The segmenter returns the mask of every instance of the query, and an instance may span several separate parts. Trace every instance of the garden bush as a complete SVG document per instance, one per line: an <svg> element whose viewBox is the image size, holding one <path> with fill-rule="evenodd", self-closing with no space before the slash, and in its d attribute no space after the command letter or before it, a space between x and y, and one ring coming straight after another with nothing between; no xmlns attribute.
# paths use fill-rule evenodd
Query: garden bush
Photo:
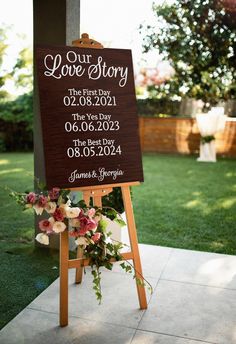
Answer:
<svg viewBox="0 0 236 344"><path fill-rule="evenodd" d="M15 100L11 101L0 101L0 152L9 151L28 151L32 150L33 146L33 96L32 92L31 92L18 96Z"/></svg>
<svg viewBox="0 0 236 344"><path fill-rule="evenodd" d="M167 99L163 98L161 99L151 98L147 98L145 99L137 99L137 101L138 115L143 116L148 116L163 117L163 115L168 116L179 116L180 101L174 101Z"/></svg>

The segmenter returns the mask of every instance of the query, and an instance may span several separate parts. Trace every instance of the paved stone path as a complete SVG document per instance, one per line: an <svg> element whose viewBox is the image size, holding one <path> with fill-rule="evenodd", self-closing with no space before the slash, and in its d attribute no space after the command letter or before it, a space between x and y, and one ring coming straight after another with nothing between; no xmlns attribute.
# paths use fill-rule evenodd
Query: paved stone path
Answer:
<svg viewBox="0 0 236 344"><path fill-rule="evenodd" d="M69 326L64 328L58 327L59 319L59 296L58 279L51 285L8 324L0 331L0 344L129 344L198 344L202 343L221 344L236 344L236 257L232 256L140 244L140 249L145 277L150 281L154 289L154 294L148 294L149 306L146 311L139 310L135 283L132 277L121 270L116 264L112 272L103 270L102 277L103 300L101 306L98 305L91 287L92 281L89 267L81 285L74 285L74 270L70 270L69 303Z"/></svg>

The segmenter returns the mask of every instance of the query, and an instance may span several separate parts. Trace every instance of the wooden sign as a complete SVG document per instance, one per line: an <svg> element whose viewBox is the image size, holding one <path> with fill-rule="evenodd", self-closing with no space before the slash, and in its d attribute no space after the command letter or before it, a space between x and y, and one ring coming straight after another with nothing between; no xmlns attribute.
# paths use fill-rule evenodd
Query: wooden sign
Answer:
<svg viewBox="0 0 236 344"><path fill-rule="evenodd" d="M45 161L46 183L48 188L56 186L63 188L72 188L76 187L119 183L137 181L143 181L143 176L138 127L131 51L120 49L90 49L72 47L40 46L36 50L36 62L39 91L41 120L42 125Z"/></svg>

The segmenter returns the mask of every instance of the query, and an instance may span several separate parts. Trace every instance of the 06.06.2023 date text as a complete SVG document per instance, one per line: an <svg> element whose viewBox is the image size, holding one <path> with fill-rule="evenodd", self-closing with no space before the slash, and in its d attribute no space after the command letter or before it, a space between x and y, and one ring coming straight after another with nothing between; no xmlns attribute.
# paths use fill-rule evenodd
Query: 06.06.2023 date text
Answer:
<svg viewBox="0 0 236 344"><path fill-rule="evenodd" d="M120 125L119 121L110 121L112 120L106 121L92 121L88 122L86 121L76 122L70 123L72 122L65 122L64 128L65 127L65 132L83 132L92 131L90 132L97 131L117 131L120 129Z"/></svg>

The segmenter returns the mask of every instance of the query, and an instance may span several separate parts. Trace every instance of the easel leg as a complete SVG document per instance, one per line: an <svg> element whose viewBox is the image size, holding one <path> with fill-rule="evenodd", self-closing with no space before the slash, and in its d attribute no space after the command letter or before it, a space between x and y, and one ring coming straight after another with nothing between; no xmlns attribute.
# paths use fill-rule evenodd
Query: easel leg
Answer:
<svg viewBox="0 0 236 344"><path fill-rule="evenodd" d="M134 267L137 272L136 277L143 281L142 272L141 262L139 252L138 244L137 235L134 217L132 204L131 199L129 186L122 186L121 188L127 221L128 230L129 234L131 248L133 255L133 261ZM146 309L147 307L147 303L146 296L145 287L141 285L136 282L137 289L139 300L140 308L142 309Z"/></svg>
<svg viewBox="0 0 236 344"><path fill-rule="evenodd" d="M83 273L84 269L81 265L80 267L76 268L75 281L76 284L78 284L82 282ZM90 197L89 193L85 192L83 192L83 199L87 206L89 206L90 198ZM83 249L79 247L77 249L77 258L83 258Z"/></svg>
<svg viewBox="0 0 236 344"><path fill-rule="evenodd" d="M61 327L69 325L68 324L68 262L69 258L68 231L66 230L60 234L60 325Z"/></svg>
<svg viewBox="0 0 236 344"><path fill-rule="evenodd" d="M78 284L82 282L83 271L83 267L78 267L77 269L76 267L75 283ZM83 248L79 247L77 249L77 258L83 258Z"/></svg>

